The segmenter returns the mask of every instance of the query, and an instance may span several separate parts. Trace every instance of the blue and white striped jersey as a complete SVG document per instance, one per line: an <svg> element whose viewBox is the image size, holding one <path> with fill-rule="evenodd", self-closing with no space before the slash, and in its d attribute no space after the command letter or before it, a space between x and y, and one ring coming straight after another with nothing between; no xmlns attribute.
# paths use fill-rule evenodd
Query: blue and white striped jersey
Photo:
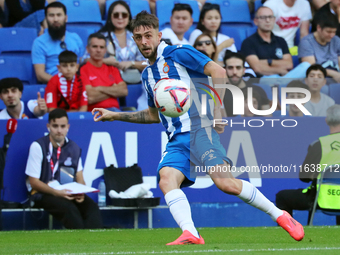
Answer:
<svg viewBox="0 0 340 255"><path fill-rule="evenodd" d="M198 84L202 83L209 84L208 78L204 73L204 67L208 62L212 60L189 45L180 45L170 46L163 42L161 42L158 47L157 52L157 58L154 64L145 68L142 74L142 80L148 95L148 105L155 108L153 90L155 85L160 79L167 78L182 80L191 87L191 95L192 105L188 112L177 118L167 117L160 113L159 115L163 125L166 129L169 140L175 134L187 132L198 128L210 126L212 125L212 116L209 102L207 105L207 115L200 116L201 106L201 95L206 93L200 89L196 89L198 86L205 87Z"/></svg>

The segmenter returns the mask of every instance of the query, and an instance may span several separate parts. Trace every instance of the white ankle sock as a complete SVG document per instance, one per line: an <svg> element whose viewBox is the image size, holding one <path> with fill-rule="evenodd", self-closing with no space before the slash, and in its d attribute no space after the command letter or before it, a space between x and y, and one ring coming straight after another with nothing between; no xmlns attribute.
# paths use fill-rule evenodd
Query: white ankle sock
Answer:
<svg viewBox="0 0 340 255"><path fill-rule="evenodd" d="M174 189L169 192L165 195L165 200L168 206L173 217L179 226L182 230L182 231L187 230L191 233L196 237L199 238L198 232L197 231L192 220L190 204L189 203L186 196L182 190L178 189Z"/></svg>
<svg viewBox="0 0 340 255"><path fill-rule="evenodd" d="M283 214L283 211L279 209L260 192L255 186L248 182L241 179L242 183L242 190L238 197L245 202L263 211L269 215L273 219L271 220L276 221L277 218Z"/></svg>

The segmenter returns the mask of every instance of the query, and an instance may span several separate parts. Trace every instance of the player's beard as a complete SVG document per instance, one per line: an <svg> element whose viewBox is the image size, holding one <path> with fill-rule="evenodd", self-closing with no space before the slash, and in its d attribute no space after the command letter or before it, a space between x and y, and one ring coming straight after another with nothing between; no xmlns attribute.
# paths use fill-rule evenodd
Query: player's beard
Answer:
<svg viewBox="0 0 340 255"><path fill-rule="evenodd" d="M58 40L63 39L61 38L65 35L66 29L66 25L65 23L59 27L55 27L51 25L48 26L48 30L49 34L53 40Z"/></svg>
<svg viewBox="0 0 340 255"><path fill-rule="evenodd" d="M157 51L157 47L155 47L155 49L150 53L151 54L145 55L142 50L144 49L140 50L140 51L143 56L148 59L155 59L156 57Z"/></svg>

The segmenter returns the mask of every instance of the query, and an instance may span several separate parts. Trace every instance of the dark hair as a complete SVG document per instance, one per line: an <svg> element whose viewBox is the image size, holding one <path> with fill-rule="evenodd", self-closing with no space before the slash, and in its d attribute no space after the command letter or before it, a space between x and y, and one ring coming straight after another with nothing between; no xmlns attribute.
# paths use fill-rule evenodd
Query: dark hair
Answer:
<svg viewBox="0 0 340 255"><path fill-rule="evenodd" d="M216 44L211 35L209 34L204 33L200 35L196 38L196 39L193 45L193 46L196 50L196 47L201 37L202 38L204 36L208 36L210 39L215 50L215 52L213 52L211 58L209 55L208 58L209 56L212 60L214 59L217 48ZM207 53L206 54L207 56Z"/></svg>
<svg viewBox="0 0 340 255"><path fill-rule="evenodd" d="M47 16L47 12L49 8L62 8L66 16L67 12L65 5L60 2L55 1L57 2L53 2L47 5L44 10L45 12L45 17Z"/></svg>
<svg viewBox="0 0 340 255"><path fill-rule="evenodd" d="M244 56L241 54L237 52L233 52L229 50L227 50L224 56L223 61L223 62L226 68L226 61L231 58L236 58L242 60L243 66L244 68L245 64L245 60L246 61Z"/></svg>
<svg viewBox="0 0 340 255"><path fill-rule="evenodd" d="M303 88L309 90L308 86L301 81L299 80L295 80L291 81L289 84L288 82L287 88Z"/></svg>
<svg viewBox="0 0 340 255"><path fill-rule="evenodd" d="M314 70L317 71L315 70L320 70L323 74L325 79L327 76L327 72L325 68L319 64L315 64L311 65L307 70L306 73L306 77L308 77L309 73Z"/></svg>
<svg viewBox="0 0 340 255"><path fill-rule="evenodd" d="M95 38L104 40L106 43L106 39L104 35L98 32L90 34L87 41L87 45L89 46L92 38ZM105 46L106 48L106 44L105 42Z"/></svg>
<svg viewBox="0 0 340 255"><path fill-rule="evenodd" d="M49 123L53 120L63 118L61 117L66 117L68 121L68 116L66 110L59 108L57 108L53 110L49 113L48 119Z"/></svg>
<svg viewBox="0 0 340 255"><path fill-rule="evenodd" d="M122 5L127 11L129 15L129 22L126 28L127 30L131 31L130 22L131 24L132 16L131 11L128 4L124 1L120 0L113 2L110 6L108 11L106 23L105 24L98 32L113 32L115 28L112 22L112 15L114 8L118 5Z"/></svg>
<svg viewBox="0 0 340 255"><path fill-rule="evenodd" d="M339 24L337 17L334 15L329 15L325 13L322 13L318 15L315 15L314 20L315 18L315 23L316 27L318 25L323 29L327 27L330 28L338 28Z"/></svg>
<svg viewBox="0 0 340 255"><path fill-rule="evenodd" d="M59 61L59 64L64 63L68 63L77 62L77 55L72 51L64 50L66 51L61 52L58 57Z"/></svg>
<svg viewBox="0 0 340 255"><path fill-rule="evenodd" d="M0 92L1 94L3 89L8 89L13 87L16 88L21 92L23 91L23 84L21 80L15 77L10 77L12 78L4 78L0 80Z"/></svg>
<svg viewBox="0 0 340 255"><path fill-rule="evenodd" d="M143 11L139 13L138 13L134 19L132 19L130 27L131 27L131 31L133 31L141 26L145 27L143 28L148 28L159 29L159 21L157 17L155 15L151 14L150 15L147 11Z"/></svg>
<svg viewBox="0 0 340 255"><path fill-rule="evenodd" d="M174 6L173 10L172 8L172 16L174 12L177 11L188 11L192 17L193 11L190 5L188 4L181 3L177 3Z"/></svg>
<svg viewBox="0 0 340 255"><path fill-rule="evenodd" d="M206 3L205 3L202 8L200 14L199 21L196 28L202 31L202 32L206 32L206 28L205 27L202 23L207 12L211 10L217 10L222 20L222 16L220 10L220 6L218 4ZM220 25L217 30L217 34L219 32L221 24Z"/></svg>

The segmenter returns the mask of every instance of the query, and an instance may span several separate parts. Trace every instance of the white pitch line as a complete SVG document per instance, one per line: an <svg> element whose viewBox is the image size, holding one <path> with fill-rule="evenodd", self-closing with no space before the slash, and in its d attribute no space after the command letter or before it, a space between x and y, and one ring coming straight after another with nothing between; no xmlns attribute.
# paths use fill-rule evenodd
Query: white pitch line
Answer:
<svg viewBox="0 0 340 255"><path fill-rule="evenodd" d="M93 253L59 253L59 255L122 255L145 254L177 254L200 253L215 253L238 252L263 252L274 251L278 252L283 251L312 251L335 250L340 250L340 247L306 247L304 248L279 248L257 249L237 249L223 250L219 249L207 250L203 250L181 251L143 251L131 252L115 252ZM46 254L49 255L56 255L56 253L52 253L54 254ZM36 254L34 255L38 255L40 254Z"/></svg>

